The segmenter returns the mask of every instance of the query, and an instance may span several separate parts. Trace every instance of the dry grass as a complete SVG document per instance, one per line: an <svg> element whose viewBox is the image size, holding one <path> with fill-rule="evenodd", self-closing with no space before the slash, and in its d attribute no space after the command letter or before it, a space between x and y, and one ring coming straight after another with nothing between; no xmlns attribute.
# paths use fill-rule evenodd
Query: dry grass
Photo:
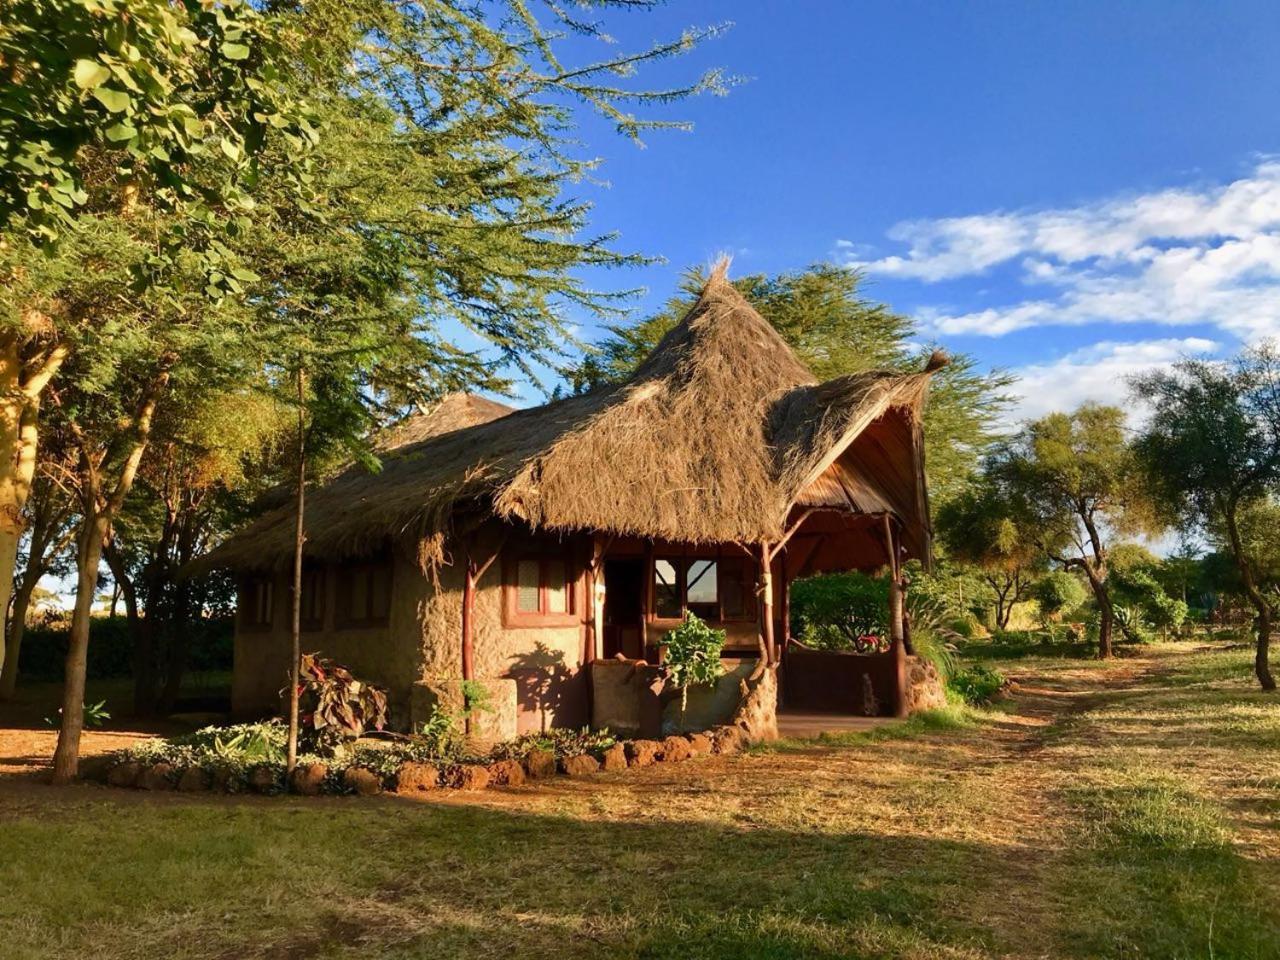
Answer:
<svg viewBox="0 0 1280 960"><path fill-rule="evenodd" d="M1280 957L1280 813L1275 701L1251 690L1245 654L1160 648L1113 665L1046 660L1004 664L1023 686L1013 705L954 723L919 721L897 739L878 734L517 790L408 800L206 798L0 785L0 938L4 957L176 958L520 957Z"/></svg>

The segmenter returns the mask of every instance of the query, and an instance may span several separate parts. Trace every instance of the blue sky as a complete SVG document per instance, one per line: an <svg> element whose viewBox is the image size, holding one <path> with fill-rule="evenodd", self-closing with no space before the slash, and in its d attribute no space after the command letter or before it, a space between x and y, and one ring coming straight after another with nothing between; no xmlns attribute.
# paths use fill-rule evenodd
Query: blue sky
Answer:
<svg viewBox="0 0 1280 960"><path fill-rule="evenodd" d="M732 252L735 273L787 270L823 259L863 267L870 294L920 319L931 339L1027 375L1023 413L1033 415L1089 397L1118 401L1126 373L1188 353L1223 353L1280 327L1280 166L1267 159L1280 153L1280 3L1155 2L969 3L697 0L607 22L622 47L638 47L691 26L733 21L732 29L687 57L641 74L639 82L668 82L717 65L748 79L725 98L704 97L661 114L694 121L693 133L653 133L642 150L592 120L581 131L589 151L603 158L607 188L586 187L596 230L618 230L622 247L665 258L666 263L594 279L602 285L641 285L649 291L635 306L639 314L669 297L685 267Z"/></svg>

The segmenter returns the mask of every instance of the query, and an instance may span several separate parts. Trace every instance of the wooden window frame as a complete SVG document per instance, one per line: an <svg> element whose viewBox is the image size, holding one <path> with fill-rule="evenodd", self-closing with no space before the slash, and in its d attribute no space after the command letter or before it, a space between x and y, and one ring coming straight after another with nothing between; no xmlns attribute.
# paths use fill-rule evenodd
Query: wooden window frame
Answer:
<svg viewBox="0 0 1280 960"><path fill-rule="evenodd" d="M702 559L716 562L717 592L717 618L711 623L751 623L757 621L758 616L753 604L746 603L747 611L741 616L726 616L724 608L725 596L725 561L741 560L749 570L754 564L754 558L721 548L712 553L691 551L655 550L648 565L646 618L649 623L661 625L681 623L688 610L688 592L687 574L688 564ZM657 561L666 561L676 566L680 592L681 614L677 617L658 616L656 612L656 565Z"/></svg>
<svg viewBox="0 0 1280 960"><path fill-rule="evenodd" d="M302 595L304 605L300 624L302 632L318 632L324 630L327 621L328 583L328 571L326 567L304 567L303 572ZM308 588L308 579L312 584L312 593L318 599L319 609L319 617L308 617L305 605L309 595Z"/></svg>
<svg viewBox="0 0 1280 960"><path fill-rule="evenodd" d="M340 566L335 570L338 583L335 593L337 601L334 617L336 629L367 629L384 628L389 625L394 586L394 564L380 560L367 560L352 564L345 570ZM366 617L352 616L350 611L351 601L351 583L358 570L366 577ZM372 615L373 585L376 578L384 573L386 578L387 612L381 615Z"/></svg>
<svg viewBox="0 0 1280 960"><path fill-rule="evenodd" d="M240 592L237 604L239 613L238 622L239 629L245 633L270 633L274 627L275 615L274 577L265 576L248 576L241 581ZM265 587L267 594L267 621L260 621L251 618L256 616L258 605L258 589Z"/></svg>
<svg viewBox="0 0 1280 960"><path fill-rule="evenodd" d="M567 549L561 553L531 551L514 554L503 559L503 623L505 627L555 627L580 626L579 600L582 592L579 584L580 574L571 551ZM536 562L539 566L539 612L523 611L519 610L519 590L518 575L519 565L524 562ZM549 612L548 589L548 568L553 563L563 564L565 574L566 612Z"/></svg>

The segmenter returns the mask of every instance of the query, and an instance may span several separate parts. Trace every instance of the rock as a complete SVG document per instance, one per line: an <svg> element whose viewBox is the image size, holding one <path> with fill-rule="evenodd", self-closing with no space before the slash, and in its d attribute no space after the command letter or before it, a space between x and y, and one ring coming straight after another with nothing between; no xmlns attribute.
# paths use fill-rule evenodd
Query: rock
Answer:
<svg viewBox="0 0 1280 960"><path fill-rule="evenodd" d="M589 775L598 772L601 763L589 754L580 754L574 756L566 757L562 762L563 773L571 777L577 777Z"/></svg>
<svg viewBox="0 0 1280 960"><path fill-rule="evenodd" d="M100 754L81 758L78 767L78 777L82 780L97 782L107 782L108 774L113 765L112 757Z"/></svg>
<svg viewBox="0 0 1280 960"><path fill-rule="evenodd" d="M689 741L682 736L672 735L662 741L662 761L667 762L679 762L689 759L691 755Z"/></svg>
<svg viewBox="0 0 1280 960"><path fill-rule="evenodd" d="M269 794L277 792L280 786L280 782L277 770L264 764L260 764L250 770L247 778L250 788L258 793Z"/></svg>
<svg viewBox="0 0 1280 960"><path fill-rule="evenodd" d="M328 767L322 763L312 763L295 767L290 779L290 788L292 792L305 796L314 796L322 793L325 780L328 774Z"/></svg>
<svg viewBox="0 0 1280 960"><path fill-rule="evenodd" d="M604 751L601 760L601 769L605 771L613 771L627 769L626 746L622 743L616 743Z"/></svg>
<svg viewBox="0 0 1280 960"><path fill-rule="evenodd" d="M524 768L530 778L536 779L554 776L557 771L556 759L551 751L536 749L529 752L524 761Z"/></svg>
<svg viewBox="0 0 1280 960"><path fill-rule="evenodd" d="M629 767L643 767L651 765L660 759L662 747L661 743L651 740L635 740L627 743L626 750Z"/></svg>
<svg viewBox="0 0 1280 960"><path fill-rule="evenodd" d="M142 765L136 761L126 761L114 765L107 772L107 783L112 786L119 787L135 787L142 771Z"/></svg>
<svg viewBox="0 0 1280 960"><path fill-rule="evenodd" d="M512 760L496 761L488 766L490 785L517 786L523 785L527 779L524 767L517 761Z"/></svg>
<svg viewBox="0 0 1280 960"><path fill-rule="evenodd" d="M137 780L137 786L141 789L153 791L163 791L172 790L174 786L171 776L174 772L174 768L169 763L159 762L143 769Z"/></svg>
<svg viewBox="0 0 1280 960"><path fill-rule="evenodd" d="M746 745L746 734L741 728L729 725L715 727L711 735L714 751L719 754L731 754L740 752Z"/></svg>
<svg viewBox="0 0 1280 960"><path fill-rule="evenodd" d="M457 789L472 791L481 790L489 786L490 778L488 768L477 764L462 764L450 767L445 772L444 779L445 785Z"/></svg>
<svg viewBox="0 0 1280 960"><path fill-rule="evenodd" d="M695 757L709 755L713 752L713 746L711 738L706 733L694 733L687 736L689 747L690 755Z"/></svg>
<svg viewBox="0 0 1280 960"><path fill-rule="evenodd" d="M350 766L343 773L343 785L350 791L361 796L369 796L376 795L382 792L382 785L381 778L374 772L366 768L354 766Z"/></svg>
<svg viewBox="0 0 1280 960"><path fill-rule="evenodd" d="M421 792L435 790L440 786L440 768L435 764L422 762L404 761L397 769L395 781L395 790L399 793Z"/></svg>
<svg viewBox="0 0 1280 960"><path fill-rule="evenodd" d="M200 792L207 791L210 786L210 778L206 771L200 766L191 766L184 770L178 780L177 789L182 792Z"/></svg>
<svg viewBox="0 0 1280 960"><path fill-rule="evenodd" d="M213 776L213 791L218 792L237 793L242 787L235 777L231 768L226 766L220 766L215 769Z"/></svg>

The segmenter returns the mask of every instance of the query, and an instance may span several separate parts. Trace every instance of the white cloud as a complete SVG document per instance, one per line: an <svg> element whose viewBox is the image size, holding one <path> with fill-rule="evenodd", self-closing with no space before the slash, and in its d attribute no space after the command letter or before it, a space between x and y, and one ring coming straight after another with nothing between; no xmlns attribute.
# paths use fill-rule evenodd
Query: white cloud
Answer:
<svg viewBox="0 0 1280 960"><path fill-rule="evenodd" d="M925 310L925 318L937 333L998 336L1022 329L1054 324L1153 322L1168 325L1212 324L1246 341L1280 333L1280 161L1258 163L1252 175L1224 186L1162 191L1055 210L989 214L904 223L890 230L889 237L906 245L906 253L874 259L858 258L846 249L849 264L871 273L931 283L983 274L1007 264L1035 295L974 311Z"/></svg>
<svg viewBox="0 0 1280 960"><path fill-rule="evenodd" d="M1015 422L1041 417L1050 412L1072 410L1085 401L1121 406L1140 419L1142 415L1141 405L1130 396L1129 379L1137 374L1168 365L1184 357L1211 354L1219 348L1219 344L1209 339L1190 337L1127 342L1103 341L1072 352L1052 362L1028 365L1014 370L1019 379L1011 390L1019 397L1011 416Z"/></svg>

